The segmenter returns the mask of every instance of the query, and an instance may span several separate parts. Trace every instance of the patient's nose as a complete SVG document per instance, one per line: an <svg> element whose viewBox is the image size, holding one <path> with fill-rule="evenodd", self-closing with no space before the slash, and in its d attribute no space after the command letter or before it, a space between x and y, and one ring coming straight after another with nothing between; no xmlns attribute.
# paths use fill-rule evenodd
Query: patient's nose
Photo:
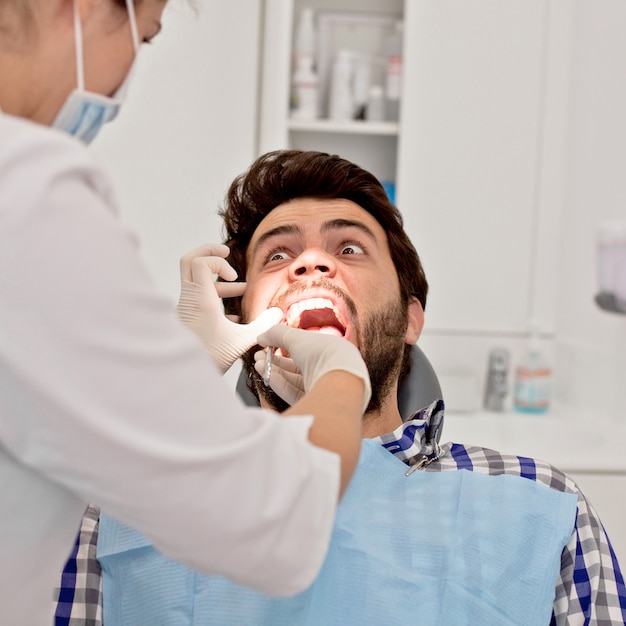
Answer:
<svg viewBox="0 0 626 626"><path fill-rule="evenodd" d="M293 278L297 278L309 274L313 275L317 274L321 274L329 276L334 276L336 269L336 264L333 256L328 254L319 248L311 248L306 250L295 259L290 267L290 272Z"/></svg>

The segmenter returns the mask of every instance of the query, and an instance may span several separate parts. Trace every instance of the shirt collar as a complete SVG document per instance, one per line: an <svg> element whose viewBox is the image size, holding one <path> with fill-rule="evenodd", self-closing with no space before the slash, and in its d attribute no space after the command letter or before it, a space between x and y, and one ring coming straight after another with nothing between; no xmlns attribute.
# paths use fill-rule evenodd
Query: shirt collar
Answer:
<svg viewBox="0 0 626 626"><path fill-rule="evenodd" d="M439 445L443 424L444 414L444 402L440 398L428 406L416 412L413 416L392 432L372 439L379 443L398 458L409 465L418 464L422 467L442 456L443 451Z"/></svg>

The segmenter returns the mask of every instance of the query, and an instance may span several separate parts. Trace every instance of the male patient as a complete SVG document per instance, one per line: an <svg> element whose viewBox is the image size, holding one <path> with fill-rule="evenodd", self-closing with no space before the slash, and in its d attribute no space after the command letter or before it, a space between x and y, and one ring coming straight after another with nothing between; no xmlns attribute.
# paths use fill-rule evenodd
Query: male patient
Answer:
<svg viewBox="0 0 626 626"><path fill-rule="evenodd" d="M310 589L292 598L269 598L216 577L201 576L155 552L147 539L102 514L98 537L97 510L92 508L86 518L76 550L96 544L104 582L102 595L93 555L71 560L64 575L58 610L81 604L76 614L92 611L94 622L78 618L56 624L98 624L103 597L105 624L234 624L267 625L388 624L406 620L443 624L625 624L626 592L619 566L597 514L571 479L548 464L472 446L439 443L443 421L443 401L415 409L403 423L396 399L399 385L410 385L410 347L417 342L423 325L427 284L417 253L403 230L401 217L374 176L342 158L317 152L279 151L262 156L231 185L222 211L230 254L228 260L248 284L243 298L225 301L227 312L250 320L271 305L284 310L283 323L323 333L339 334L359 347L370 372L373 393L364 419L364 439L359 466L338 510L333 538L322 572ZM267 372L265 352L250 351L244 358L250 385L262 405L282 409L297 399L301 383L287 355L274 354L268 388L261 377ZM77 568L90 567L91 578L80 596L73 596Z"/></svg>

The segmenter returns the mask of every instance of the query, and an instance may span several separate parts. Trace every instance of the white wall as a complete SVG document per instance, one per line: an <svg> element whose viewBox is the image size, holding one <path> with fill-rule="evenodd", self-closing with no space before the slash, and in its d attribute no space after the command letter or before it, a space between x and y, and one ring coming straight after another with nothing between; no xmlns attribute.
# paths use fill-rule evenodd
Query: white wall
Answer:
<svg viewBox="0 0 626 626"><path fill-rule="evenodd" d="M103 130L92 146L116 181L122 208L122 217L140 233L143 255L159 287L174 298L178 295L178 260L183 253L205 242L221 240L216 211L230 181L247 167L256 155L256 113L260 0L198 1L197 15L190 10L185 0L172 0L164 13L163 30L151 46L143 46L140 64L127 101L118 119Z"/></svg>
<svg viewBox="0 0 626 626"><path fill-rule="evenodd" d="M575 0L573 10L567 143L564 147L565 169L564 199L557 299L557 366L561 373L559 395L569 403L596 408L622 419L626 414L626 317L603 312L592 301L596 289L594 231L601 220L626 219L626 30L626 4L621 0L603 0L599 3Z"/></svg>

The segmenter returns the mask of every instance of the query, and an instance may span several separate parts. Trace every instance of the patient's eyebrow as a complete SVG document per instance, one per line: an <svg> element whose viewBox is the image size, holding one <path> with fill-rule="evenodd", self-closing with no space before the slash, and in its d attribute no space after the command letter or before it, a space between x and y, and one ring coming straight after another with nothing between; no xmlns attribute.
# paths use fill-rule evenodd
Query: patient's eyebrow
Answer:
<svg viewBox="0 0 626 626"><path fill-rule="evenodd" d="M376 237L373 231L364 223L360 221L342 218L338 218L325 222L322 226L322 232L324 233L340 229L352 227L359 229L374 240L376 240Z"/></svg>
<svg viewBox="0 0 626 626"><path fill-rule="evenodd" d="M284 224L271 229L262 234L255 243L251 251L251 256L254 257L257 253L259 249L268 239L279 236L286 235L296 235L303 236L302 228L296 224Z"/></svg>

